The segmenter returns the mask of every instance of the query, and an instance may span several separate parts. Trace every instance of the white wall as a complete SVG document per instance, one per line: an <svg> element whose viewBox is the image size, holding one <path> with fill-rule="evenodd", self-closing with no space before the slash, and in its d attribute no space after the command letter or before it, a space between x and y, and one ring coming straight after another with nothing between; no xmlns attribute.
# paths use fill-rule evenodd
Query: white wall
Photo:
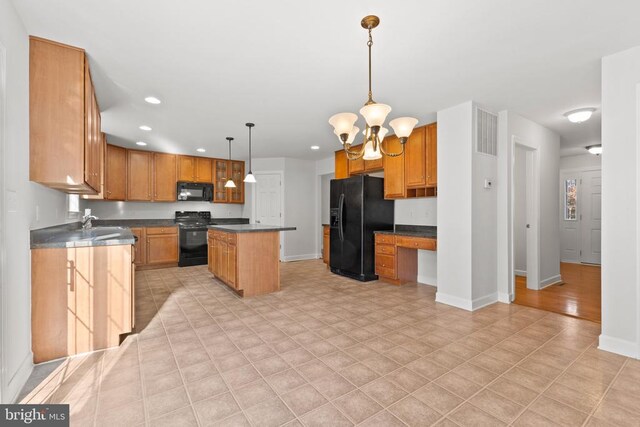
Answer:
<svg viewBox="0 0 640 427"><path fill-rule="evenodd" d="M225 204L214 204L207 202L180 202L170 203L164 202L160 203L142 202L124 202L91 200L82 202L82 209L87 208L92 209L92 214L102 219L167 219L174 218L175 211L210 211L212 217L225 218L242 218L244 209L243 205ZM246 183L246 187L251 186Z"/></svg>
<svg viewBox="0 0 640 427"><path fill-rule="evenodd" d="M467 102L438 112L438 128L437 132L438 144L438 196L437 200L438 222L438 252L437 256L438 288L435 301L470 309L472 297L472 177L472 132L473 122L472 118L473 106L472 102Z"/></svg>
<svg viewBox="0 0 640 427"><path fill-rule="evenodd" d="M0 228L2 232L2 306L0 310L3 318L1 352L3 369L0 387L0 400L7 403L13 400L30 374L32 366L30 304L30 229L39 228L75 220L66 216L66 194L29 182L29 87L29 48L27 34L11 2L3 1L0 5L0 48L6 55L6 79L0 92L2 98L6 89L4 124L0 122L0 131L4 136L1 158L2 166L2 210L3 222Z"/></svg>
<svg viewBox="0 0 640 427"><path fill-rule="evenodd" d="M583 155L564 156L560 158L560 170L592 168L597 169L601 168L602 157L591 154L581 154Z"/></svg>
<svg viewBox="0 0 640 427"><path fill-rule="evenodd" d="M640 359L640 232L639 228L640 222L640 151L638 147L640 142L640 46L603 58L602 64L602 185L602 333L600 337L600 348Z"/></svg>
<svg viewBox="0 0 640 427"><path fill-rule="evenodd" d="M498 157L498 173L495 187L497 191L497 250L498 254L497 267L498 294L500 301L507 302L511 300L513 289L512 241L511 222L511 178L510 166L513 159L512 144L515 137L537 150L537 163L539 170L540 205L539 209L540 225L539 230L540 240L540 254L539 267L540 286L545 286L560 280L559 262L560 258L559 205L558 183L559 179L559 151L560 139L557 134L534 122L509 111L499 112Z"/></svg>
<svg viewBox="0 0 640 427"><path fill-rule="evenodd" d="M526 213L526 151L521 147L517 146L515 151L514 174L514 267L517 275L526 273Z"/></svg>
<svg viewBox="0 0 640 427"><path fill-rule="evenodd" d="M396 224L414 225L437 226L437 198L418 198L410 199L396 200L394 210L395 217L393 222ZM418 282L435 286L437 285L437 251L430 251L418 250Z"/></svg>

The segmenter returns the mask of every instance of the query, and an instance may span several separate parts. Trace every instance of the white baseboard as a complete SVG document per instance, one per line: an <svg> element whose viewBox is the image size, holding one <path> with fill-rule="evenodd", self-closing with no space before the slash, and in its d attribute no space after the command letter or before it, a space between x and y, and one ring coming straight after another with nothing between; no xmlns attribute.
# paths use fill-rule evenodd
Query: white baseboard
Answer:
<svg viewBox="0 0 640 427"><path fill-rule="evenodd" d="M297 255L285 256L283 260L281 261L286 262L297 261L306 260L317 259L321 258L321 254L313 253L315 254L307 254Z"/></svg>
<svg viewBox="0 0 640 427"><path fill-rule="evenodd" d="M526 270L519 270L515 269L514 271L514 275L519 276L527 277L527 273Z"/></svg>
<svg viewBox="0 0 640 427"><path fill-rule="evenodd" d="M608 336L601 334L599 337L599 344L598 349L637 359L640 359L640 349L637 343L613 337Z"/></svg>
<svg viewBox="0 0 640 427"><path fill-rule="evenodd" d="M539 290L543 289L550 286L563 282L560 275L556 275L551 277L550 277L541 281L539 286Z"/></svg>
<svg viewBox="0 0 640 427"><path fill-rule="evenodd" d="M9 381L4 392L7 394L3 396L4 403L15 403L15 402L33 370L33 355L30 350L21 363L17 371Z"/></svg>
<svg viewBox="0 0 640 427"><path fill-rule="evenodd" d="M436 302L438 302L449 305L469 311L473 311L494 303L498 301L498 293L493 293L486 296L474 299L475 300L466 299L436 291Z"/></svg>
<svg viewBox="0 0 640 427"><path fill-rule="evenodd" d="M418 283L427 285L437 287L437 280L436 278L431 276L423 275L422 276L418 275L417 280Z"/></svg>
<svg viewBox="0 0 640 427"><path fill-rule="evenodd" d="M513 299L512 294L508 293L498 292L498 302L510 304L511 303Z"/></svg>

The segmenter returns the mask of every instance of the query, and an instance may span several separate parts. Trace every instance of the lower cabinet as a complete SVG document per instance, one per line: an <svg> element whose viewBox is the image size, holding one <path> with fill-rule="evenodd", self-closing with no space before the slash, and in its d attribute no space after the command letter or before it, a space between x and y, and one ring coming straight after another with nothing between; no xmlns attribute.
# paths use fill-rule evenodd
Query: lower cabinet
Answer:
<svg viewBox="0 0 640 427"><path fill-rule="evenodd" d="M209 271L226 284L235 289L239 289L237 277L237 250L236 237L235 233L227 233L211 230L208 234L210 252L209 257Z"/></svg>
<svg viewBox="0 0 640 427"><path fill-rule="evenodd" d="M134 246L135 251L134 262L136 266L142 266L146 264L146 232L145 228L141 227L136 227L130 229L133 235L137 237L137 240Z"/></svg>
<svg viewBox="0 0 640 427"><path fill-rule="evenodd" d="M417 281L417 250L422 250L437 251L437 241L433 238L375 233L375 271L380 279L397 285Z"/></svg>
<svg viewBox="0 0 640 427"><path fill-rule="evenodd" d="M172 226L166 227L137 227L131 228L131 231L138 239L134 246L135 250L135 265L140 270L177 265L179 258L179 236L177 227Z"/></svg>
<svg viewBox="0 0 640 427"><path fill-rule="evenodd" d="M132 332L134 321L134 281L131 244L75 248L35 249L31 251L31 333L34 362L39 363L77 354L118 346L122 335Z"/></svg>

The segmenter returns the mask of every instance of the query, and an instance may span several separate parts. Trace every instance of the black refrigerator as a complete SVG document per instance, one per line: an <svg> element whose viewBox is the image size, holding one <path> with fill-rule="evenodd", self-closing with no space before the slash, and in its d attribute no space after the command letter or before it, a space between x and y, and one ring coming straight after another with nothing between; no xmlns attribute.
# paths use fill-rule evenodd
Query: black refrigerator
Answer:
<svg viewBox="0 0 640 427"><path fill-rule="evenodd" d="M356 176L351 178L331 180L330 191L330 266L331 272L362 281L376 280L375 269L375 261L374 230L392 230L394 226L394 202L390 200L384 200L384 178L365 176Z"/></svg>

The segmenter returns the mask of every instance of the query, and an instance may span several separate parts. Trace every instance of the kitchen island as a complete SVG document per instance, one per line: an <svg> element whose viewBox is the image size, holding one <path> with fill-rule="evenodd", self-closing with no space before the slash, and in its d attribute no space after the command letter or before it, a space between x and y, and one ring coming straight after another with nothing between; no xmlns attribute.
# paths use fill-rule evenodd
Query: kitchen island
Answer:
<svg viewBox="0 0 640 427"><path fill-rule="evenodd" d="M280 231L294 231L296 227L286 227L255 224L243 224L241 225L210 225L208 232L208 267L210 272L242 297L254 296L278 291L280 287L280 267L279 263Z"/></svg>

